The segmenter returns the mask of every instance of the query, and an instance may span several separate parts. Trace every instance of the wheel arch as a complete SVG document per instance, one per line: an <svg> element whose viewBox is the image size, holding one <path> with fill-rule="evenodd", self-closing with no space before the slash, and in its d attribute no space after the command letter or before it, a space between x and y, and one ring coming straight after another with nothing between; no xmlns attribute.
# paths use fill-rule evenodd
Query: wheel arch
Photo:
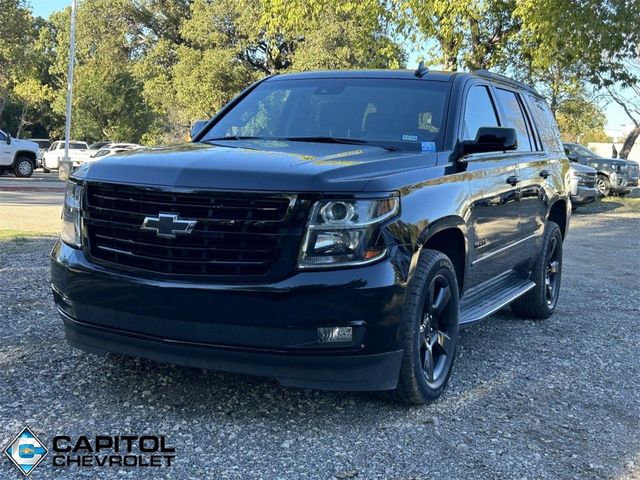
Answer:
<svg viewBox="0 0 640 480"><path fill-rule="evenodd" d="M557 224L560 228L563 240L565 238L568 230L569 217L568 208L569 208L568 203L565 198L557 198L551 205L549 209L547 217L547 221L552 221Z"/></svg>
<svg viewBox="0 0 640 480"><path fill-rule="evenodd" d="M411 264L411 274L417 263L420 254L423 249L430 249L439 251L448 256L452 263L456 272L456 276L459 291L463 292L464 281L467 268L468 248L468 232L467 225L461 217L457 216L448 216L432 222L421 232L417 246Z"/></svg>
<svg viewBox="0 0 640 480"><path fill-rule="evenodd" d="M27 157L28 158L33 162L35 168L35 165L37 156L34 152L27 150L20 150L16 152L14 159L14 165L16 165L18 160L23 157Z"/></svg>

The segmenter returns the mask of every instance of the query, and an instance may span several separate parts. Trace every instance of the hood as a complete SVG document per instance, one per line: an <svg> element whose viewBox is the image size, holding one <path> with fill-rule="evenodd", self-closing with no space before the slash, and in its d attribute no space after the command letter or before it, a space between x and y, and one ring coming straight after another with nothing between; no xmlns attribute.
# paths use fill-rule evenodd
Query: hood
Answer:
<svg viewBox="0 0 640 480"><path fill-rule="evenodd" d="M20 149L29 150L34 152L38 152L40 150L40 146L37 143L27 140L15 138L11 138L12 143L14 143L15 147L19 147Z"/></svg>
<svg viewBox="0 0 640 480"><path fill-rule="evenodd" d="M573 171L583 173L591 173L596 174L597 170L589 166L585 165L575 162L570 162L570 169Z"/></svg>
<svg viewBox="0 0 640 480"><path fill-rule="evenodd" d="M627 161L620 159L609 158L603 157L596 157L594 158L586 158L585 163L589 165L593 164L610 165L622 165L620 166L626 165Z"/></svg>
<svg viewBox="0 0 640 480"><path fill-rule="evenodd" d="M107 157L82 167L74 173L75 177L89 180L133 184L141 184L174 187L246 190L295 191L364 191L370 181L389 175L435 165L436 154L411 151L388 151L378 146L256 140L218 142L214 144L194 143L175 146L140 149Z"/></svg>

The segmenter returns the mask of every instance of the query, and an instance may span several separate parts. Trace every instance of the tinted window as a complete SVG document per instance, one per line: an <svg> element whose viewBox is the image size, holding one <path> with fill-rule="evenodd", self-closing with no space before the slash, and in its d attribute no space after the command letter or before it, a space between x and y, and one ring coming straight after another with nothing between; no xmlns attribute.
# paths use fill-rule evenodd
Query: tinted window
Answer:
<svg viewBox="0 0 640 480"><path fill-rule="evenodd" d="M6 139L6 134L5 136L4 132L0 131L0 141L5 141Z"/></svg>
<svg viewBox="0 0 640 480"><path fill-rule="evenodd" d="M49 140L35 140L35 143L37 143L41 149L47 149L50 147L51 143Z"/></svg>
<svg viewBox="0 0 640 480"><path fill-rule="evenodd" d="M254 136L272 139L294 137L335 137L369 141L396 142L400 145L418 145L422 142L434 142L421 148L441 148L441 138L444 125L449 83L420 80L405 80L354 78L317 78L272 80L261 84L220 120L206 135L204 140L229 136Z"/></svg>
<svg viewBox="0 0 640 480"><path fill-rule="evenodd" d="M83 143L70 143L69 145L69 149L86 149L87 147L87 145Z"/></svg>
<svg viewBox="0 0 640 480"><path fill-rule="evenodd" d="M526 122L525 116L517 96L514 92L497 88L496 93L505 115L505 126L516 129L518 141L518 151L531 151L532 149Z"/></svg>
<svg viewBox="0 0 640 480"><path fill-rule="evenodd" d="M545 150L550 151L563 152L563 147L555 119L550 109L544 100L533 96L529 96L531 106L530 110L539 135L542 143Z"/></svg>
<svg viewBox="0 0 640 480"><path fill-rule="evenodd" d="M499 126L498 120L493 102L490 97L487 87L483 86L473 86L468 91L463 121L463 140L475 140L479 127Z"/></svg>

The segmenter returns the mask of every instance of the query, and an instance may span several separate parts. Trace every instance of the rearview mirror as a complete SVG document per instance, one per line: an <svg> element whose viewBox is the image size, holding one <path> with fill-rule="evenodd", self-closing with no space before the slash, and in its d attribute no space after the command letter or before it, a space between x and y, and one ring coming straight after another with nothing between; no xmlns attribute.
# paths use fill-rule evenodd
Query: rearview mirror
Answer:
<svg viewBox="0 0 640 480"><path fill-rule="evenodd" d="M193 123L190 130L190 136L192 140L198 132L199 133L207 122L209 121L207 120L197 120L193 122Z"/></svg>
<svg viewBox="0 0 640 480"><path fill-rule="evenodd" d="M475 140L462 141L462 155L477 153L495 152L516 150L518 146L517 141L517 133L515 129L503 127L481 127L478 130Z"/></svg>

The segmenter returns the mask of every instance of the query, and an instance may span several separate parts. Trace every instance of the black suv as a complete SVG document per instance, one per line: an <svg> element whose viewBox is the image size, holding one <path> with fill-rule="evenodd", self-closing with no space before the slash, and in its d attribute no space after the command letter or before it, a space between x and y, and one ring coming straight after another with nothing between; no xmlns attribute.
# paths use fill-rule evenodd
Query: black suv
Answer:
<svg viewBox="0 0 640 480"><path fill-rule="evenodd" d="M461 326L477 322L511 303L514 312L526 318L548 318L557 305L562 266L562 245L572 211L567 191L569 168L554 119L543 99L531 88L488 72L464 73L428 72L422 68L415 71L332 71L272 76L249 87L211 119L189 144L129 152L79 167L67 185L61 238L52 251L52 290L69 342L80 349L98 353L113 352L178 364L274 377L284 385L325 389L386 391L397 401L423 403L439 396L449 380Z"/></svg>
<svg viewBox="0 0 640 480"><path fill-rule="evenodd" d="M597 174L596 187L600 195L607 196L611 194L616 194L622 197L629 193L632 187L638 186L638 166L637 162L618 159L601 157L587 148L579 144L573 143L563 143L565 152L570 161L591 167L597 170Z"/></svg>

